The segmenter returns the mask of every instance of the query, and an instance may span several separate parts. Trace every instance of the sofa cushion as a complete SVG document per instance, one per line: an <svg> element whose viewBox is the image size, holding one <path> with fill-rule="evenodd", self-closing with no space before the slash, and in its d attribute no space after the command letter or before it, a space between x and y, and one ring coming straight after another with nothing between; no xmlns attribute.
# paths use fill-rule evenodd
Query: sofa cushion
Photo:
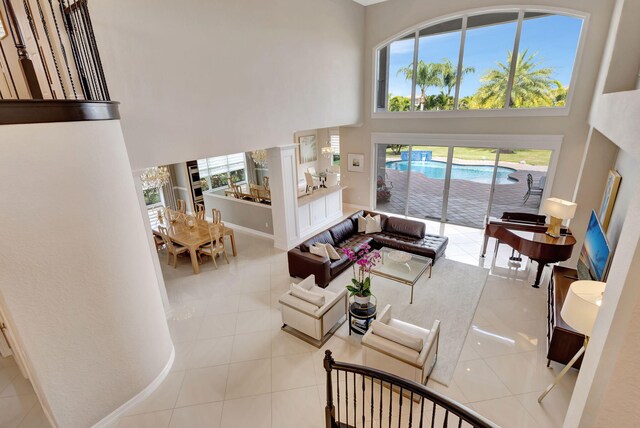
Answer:
<svg viewBox="0 0 640 428"><path fill-rule="evenodd" d="M448 238L444 236L426 234L422 239L417 239L404 235L394 234L383 232L378 234L374 235L374 239L377 244L394 249L428 257L435 261L438 258L443 255L448 243Z"/></svg>
<svg viewBox="0 0 640 428"><path fill-rule="evenodd" d="M386 223L389 218L387 215L375 212L365 211L364 211L362 215L366 217L368 215L374 217L379 215L381 219L380 224L382 229L384 230Z"/></svg>
<svg viewBox="0 0 640 428"><path fill-rule="evenodd" d="M306 278L299 283L297 285L309 291L315 286L315 275L311 274Z"/></svg>
<svg viewBox="0 0 640 428"><path fill-rule="evenodd" d="M330 258L326 248L325 249L325 244L319 243L315 243L309 247L309 252L312 254L325 258Z"/></svg>
<svg viewBox="0 0 640 428"><path fill-rule="evenodd" d="M341 222L337 224L329 229L329 233L331 234L333 241L332 245L336 244L338 245L345 240L355 233L354 225L352 219L346 219Z"/></svg>
<svg viewBox="0 0 640 428"><path fill-rule="evenodd" d="M424 345L424 341L423 338L414 335L398 328L388 325L376 320L374 320L372 324L372 334L379 336L403 346L410 348L420 353Z"/></svg>
<svg viewBox="0 0 640 428"><path fill-rule="evenodd" d="M390 217L387 221L384 227L384 231L389 233L408 236L418 239L422 239L425 235L426 226L424 223L395 217Z"/></svg>
<svg viewBox="0 0 640 428"><path fill-rule="evenodd" d="M345 241L341 244L340 248L349 248L356 252L360 250L362 245L366 243L371 245L371 244L375 237L374 235L356 234L351 237Z"/></svg>
<svg viewBox="0 0 640 428"><path fill-rule="evenodd" d="M366 230L366 218L360 215L357 218L357 232L360 233L364 233Z"/></svg>
<svg viewBox="0 0 640 428"><path fill-rule="evenodd" d="M381 223L381 219L380 215L375 215L377 216L367 216L365 219L365 234L367 234L378 233L382 231Z"/></svg>
<svg viewBox="0 0 640 428"><path fill-rule="evenodd" d="M330 274L332 278L335 278L335 276L350 266L351 262L345 255L341 253L341 258L338 260L332 261L330 267Z"/></svg>
<svg viewBox="0 0 640 428"><path fill-rule="evenodd" d="M309 252L309 247L314 244L319 242L320 243L328 243L334 246L336 245L329 231L326 230L301 243L299 247L301 251L305 252Z"/></svg>
<svg viewBox="0 0 640 428"><path fill-rule="evenodd" d="M302 287L296 284L292 284L290 288L292 295L296 297L312 304L318 307L324 306L325 301L325 296L309 291Z"/></svg>

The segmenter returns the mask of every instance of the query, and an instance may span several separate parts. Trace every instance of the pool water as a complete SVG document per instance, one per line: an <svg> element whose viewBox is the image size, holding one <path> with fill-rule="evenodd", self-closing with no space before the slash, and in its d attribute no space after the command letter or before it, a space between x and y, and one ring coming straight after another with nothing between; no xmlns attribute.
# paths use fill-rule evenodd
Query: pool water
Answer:
<svg viewBox="0 0 640 428"><path fill-rule="evenodd" d="M494 166L470 165L452 164L451 179L455 179L466 180L481 183L491 184L493 176ZM411 171L424 174L427 178L443 180L445 178L446 166L446 162L436 161L411 161ZM510 178L508 176L517 170L505 167L497 167L496 184L512 184L518 181ZM386 168L402 171L408 171L408 161L391 161L386 163Z"/></svg>

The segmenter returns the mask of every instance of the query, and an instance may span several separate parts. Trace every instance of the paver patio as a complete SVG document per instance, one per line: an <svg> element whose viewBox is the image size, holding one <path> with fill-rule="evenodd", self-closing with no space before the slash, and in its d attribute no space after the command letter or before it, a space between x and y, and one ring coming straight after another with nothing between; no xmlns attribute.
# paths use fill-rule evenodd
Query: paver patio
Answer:
<svg viewBox="0 0 640 428"><path fill-rule="evenodd" d="M491 185L477 182L459 179L453 179L450 185L447 215L447 222L466 226L482 228L487 210ZM528 164L509 175L516 180L511 184L496 184L490 216L500 217L504 211L524 212L538 214L541 196L533 195L523 204L523 197L527 191L527 174L532 173L535 187L541 176L546 175L546 171L527 168ZM444 186L445 180L428 178L422 173L414 172L411 176L408 209L408 214L414 217L440 220L441 215ZM391 197L389 201L377 201L377 210L400 214L404 214L407 195L407 171L402 171L386 168L386 184L391 187Z"/></svg>

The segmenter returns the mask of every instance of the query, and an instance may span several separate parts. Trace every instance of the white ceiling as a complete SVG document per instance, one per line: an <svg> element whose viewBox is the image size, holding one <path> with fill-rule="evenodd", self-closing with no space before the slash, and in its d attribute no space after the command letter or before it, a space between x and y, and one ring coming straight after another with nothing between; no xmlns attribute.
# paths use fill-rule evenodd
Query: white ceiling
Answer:
<svg viewBox="0 0 640 428"><path fill-rule="evenodd" d="M387 0L353 0L356 2L362 5L366 6L382 2Z"/></svg>

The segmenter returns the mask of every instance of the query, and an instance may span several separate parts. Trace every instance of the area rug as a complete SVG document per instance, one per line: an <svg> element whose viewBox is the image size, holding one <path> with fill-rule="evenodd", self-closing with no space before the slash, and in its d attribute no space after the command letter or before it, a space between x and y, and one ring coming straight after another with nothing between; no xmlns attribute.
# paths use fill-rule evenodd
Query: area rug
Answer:
<svg viewBox="0 0 640 428"><path fill-rule="evenodd" d="M372 275L372 290L378 301L378 311L387 304L392 305L392 317L429 329L436 319L441 320L438 358L430 379L446 386L450 383L488 276L488 270L478 267L442 258L433 267L432 278L428 277L427 270L414 286L414 304L409 304L411 291L409 286L381 277ZM348 283L353 271L349 269L330 283L329 289L336 290Z"/></svg>

